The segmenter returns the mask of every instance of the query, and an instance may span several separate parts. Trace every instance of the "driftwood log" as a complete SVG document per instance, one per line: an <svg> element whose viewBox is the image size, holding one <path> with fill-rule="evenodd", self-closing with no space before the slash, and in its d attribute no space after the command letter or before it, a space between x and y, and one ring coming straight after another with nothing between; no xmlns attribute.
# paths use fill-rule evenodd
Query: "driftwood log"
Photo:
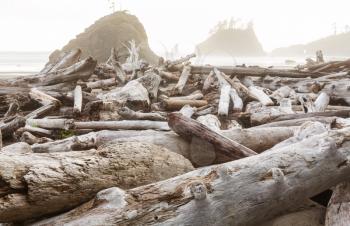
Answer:
<svg viewBox="0 0 350 226"><path fill-rule="evenodd" d="M169 119L169 125L171 129L185 139L191 141L197 138L201 140L205 141L213 145L216 151L217 151L231 159L237 159L257 154L257 153L246 147L212 130L208 127L195 120L189 118L177 113L172 113L168 115Z"/></svg>
<svg viewBox="0 0 350 226"><path fill-rule="evenodd" d="M128 190L122 190L118 188L112 188L99 192L95 198L89 202L68 213L35 223L34 225L60 225L64 224L79 225L150 225L154 224L169 225L258 225L265 221L289 212L303 204L305 200L341 182L349 179L350 167L348 160L350 153L349 145L350 133L350 128L327 132L320 135L313 136L300 142L269 152L220 165L212 166L196 170L186 174L160 182Z"/></svg>
<svg viewBox="0 0 350 226"><path fill-rule="evenodd" d="M0 163L0 222L18 222L39 217L45 215L65 211L89 200L100 190L114 186L125 188L130 188L166 179L189 171L193 169L189 161L181 156L154 145L139 143L116 143L99 148L101 149L87 151L44 154L19 154L13 155L1 154Z"/></svg>

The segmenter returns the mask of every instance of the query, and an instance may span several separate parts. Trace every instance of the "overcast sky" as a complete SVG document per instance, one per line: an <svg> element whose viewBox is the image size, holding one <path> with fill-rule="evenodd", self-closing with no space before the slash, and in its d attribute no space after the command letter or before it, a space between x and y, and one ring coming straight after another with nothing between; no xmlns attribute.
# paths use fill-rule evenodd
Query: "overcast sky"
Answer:
<svg viewBox="0 0 350 226"><path fill-rule="evenodd" d="M338 32L343 32L345 24L350 24L350 0L334 0L330 1L310 0L179 0L123 0L116 3L116 8L127 9L131 13L137 16L144 25L149 37L151 47L157 52L163 51L163 44L169 48L178 42L181 50L191 50L194 45L204 40L207 36L209 31L218 21L232 17L240 18L244 21L254 20L257 35L265 50L269 51L274 48L299 43L305 43L334 33L333 23L336 23ZM112 12L109 8L108 0L0 0L0 51L50 51L60 48L99 18Z"/></svg>

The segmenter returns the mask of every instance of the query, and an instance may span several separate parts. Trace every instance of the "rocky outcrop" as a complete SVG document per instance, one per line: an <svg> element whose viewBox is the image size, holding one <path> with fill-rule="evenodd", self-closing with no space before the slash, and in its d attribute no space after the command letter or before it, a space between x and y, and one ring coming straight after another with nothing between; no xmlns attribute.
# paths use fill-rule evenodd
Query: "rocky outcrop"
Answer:
<svg viewBox="0 0 350 226"><path fill-rule="evenodd" d="M214 33L206 40L198 45L196 48L198 55L227 56L261 56L265 54L261 45L257 38L253 28L241 29L236 29L231 28L227 29L222 29L218 30Z"/></svg>
<svg viewBox="0 0 350 226"><path fill-rule="evenodd" d="M278 48L272 51L270 55L277 56L305 56L314 55L317 50L322 50L325 55L332 56L350 56L350 47L348 44L350 40L350 32L330 36L305 44L293 45L288 47Z"/></svg>
<svg viewBox="0 0 350 226"><path fill-rule="evenodd" d="M151 63L156 63L158 58L149 47L148 42L148 38L144 28L136 16L128 14L127 12L119 11L104 17L95 22L94 24L89 27L82 33L78 35L60 50L54 51L50 56L50 62L53 62L62 52L66 52L73 49L80 48L82 51L82 59L88 56L92 56L99 62L105 62L110 55L111 48L113 47L117 50L119 55L123 55L124 59L127 57L127 50L124 45L129 45L128 41L135 40L137 44L141 46L140 52L141 58Z"/></svg>

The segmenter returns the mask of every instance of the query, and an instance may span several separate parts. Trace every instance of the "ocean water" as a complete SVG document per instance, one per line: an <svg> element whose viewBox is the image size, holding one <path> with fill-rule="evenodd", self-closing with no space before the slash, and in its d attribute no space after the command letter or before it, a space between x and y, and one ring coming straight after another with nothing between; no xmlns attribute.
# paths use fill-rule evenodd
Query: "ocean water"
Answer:
<svg viewBox="0 0 350 226"><path fill-rule="evenodd" d="M50 54L49 52L0 52L0 78L8 77L25 75L34 74L40 71L48 61L48 58Z"/></svg>
<svg viewBox="0 0 350 226"><path fill-rule="evenodd" d="M0 52L0 78L4 79L10 77L34 74L42 70L47 62L50 54L49 52ZM204 65L208 64L220 66L229 66L240 65L244 64L248 66L257 66L268 67L272 66L276 68L290 68L294 67L299 64L305 64L305 57L271 57L267 56L261 57L234 57L230 56L218 57L212 57L208 56L206 57L198 57L193 59L191 63L198 65ZM341 57L333 57L325 57L325 60L342 60L347 58ZM185 56L186 54L182 55Z"/></svg>

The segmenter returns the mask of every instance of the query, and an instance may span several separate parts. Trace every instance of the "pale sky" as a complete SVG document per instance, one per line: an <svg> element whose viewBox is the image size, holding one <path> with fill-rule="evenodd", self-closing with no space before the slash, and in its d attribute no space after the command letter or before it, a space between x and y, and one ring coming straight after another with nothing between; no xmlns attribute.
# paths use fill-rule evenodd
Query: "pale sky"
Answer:
<svg viewBox="0 0 350 226"><path fill-rule="evenodd" d="M132 14L136 15L144 25L149 38L151 48L157 52L163 52L163 44L169 48L178 43L181 50L190 52L196 44L204 40L208 35L209 31L218 21L232 17L239 18L245 21L253 20L258 38L266 51L279 47L300 43L305 43L334 33L333 23L337 24L338 32L343 32L345 24L350 24L350 0L344 0L227 0L209 0L205 1L195 0L123 0L116 2L116 8L126 9ZM109 8L108 0L0 0L0 51L50 51L60 48L99 18L112 12Z"/></svg>

